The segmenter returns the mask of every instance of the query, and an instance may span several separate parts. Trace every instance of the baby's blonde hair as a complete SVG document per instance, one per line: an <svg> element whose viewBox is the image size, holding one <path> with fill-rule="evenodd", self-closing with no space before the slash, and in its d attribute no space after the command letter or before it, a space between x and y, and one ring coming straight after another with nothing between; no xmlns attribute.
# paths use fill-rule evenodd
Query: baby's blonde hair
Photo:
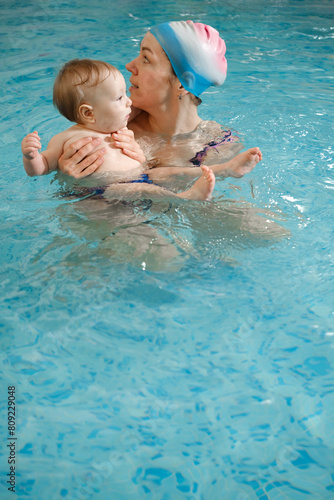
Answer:
<svg viewBox="0 0 334 500"><path fill-rule="evenodd" d="M79 108L84 101L85 97L85 86L91 88L95 87L102 82L112 73L115 77L120 74L119 70L110 64L102 61L89 59L73 59L65 64L61 69L55 80L53 90L53 103L62 115L72 122L80 123ZM109 73L106 77L106 71Z"/></svg>

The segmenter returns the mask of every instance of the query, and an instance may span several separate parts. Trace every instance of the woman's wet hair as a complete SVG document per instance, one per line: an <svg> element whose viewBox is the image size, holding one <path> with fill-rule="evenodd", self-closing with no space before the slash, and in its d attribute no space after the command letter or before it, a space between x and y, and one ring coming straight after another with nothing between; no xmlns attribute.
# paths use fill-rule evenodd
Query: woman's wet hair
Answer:
<svg viewBox="0 0 334 500"><path fill-rule="evenodd" d="M120 73L118 69L108 63L102 61L89 59L73 59L65 64L59 72L55 80L53 90L53 103L62 115L72 122L80 123L79 108L86 98L86 94L85 90L94 88L101 83L112 73L115 77Z"/></svg>
<svg viewBox="0 0 334 500"><path fill-rule="evenodd" d="M193 94L190 93L191 99L194 105L199 106L202 102L202 100L198 97Z"/></svg>

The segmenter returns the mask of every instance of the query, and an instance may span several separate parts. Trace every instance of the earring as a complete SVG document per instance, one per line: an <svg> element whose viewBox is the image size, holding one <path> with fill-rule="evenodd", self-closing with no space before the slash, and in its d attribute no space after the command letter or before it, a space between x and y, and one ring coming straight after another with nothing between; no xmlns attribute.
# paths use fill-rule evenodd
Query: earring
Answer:
<svg viewBox="0 0 334 500"><path fill-rule="evenodd" d="M182 99L182 95L180 94L179 93L178 99L181 100Z"/></svg>

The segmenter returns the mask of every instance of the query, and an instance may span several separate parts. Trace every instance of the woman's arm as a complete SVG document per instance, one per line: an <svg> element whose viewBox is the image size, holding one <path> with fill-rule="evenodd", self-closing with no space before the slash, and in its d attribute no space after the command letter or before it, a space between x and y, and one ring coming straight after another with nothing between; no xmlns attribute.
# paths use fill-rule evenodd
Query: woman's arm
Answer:
<svg viewBox="0 0 334 500"><path fill-rule="evenodd" d="M252 171L256 165L262 158L262 154L259 148L255 147L239 154L234 158L225 163L208 166L216 175L219 175L225 178L228 177L239 178ZM198 177L201 173L201 167L156 167L143 172L153 181L163 181L168 179L172 176L179 175L183 175L191 177Z"/></svg>

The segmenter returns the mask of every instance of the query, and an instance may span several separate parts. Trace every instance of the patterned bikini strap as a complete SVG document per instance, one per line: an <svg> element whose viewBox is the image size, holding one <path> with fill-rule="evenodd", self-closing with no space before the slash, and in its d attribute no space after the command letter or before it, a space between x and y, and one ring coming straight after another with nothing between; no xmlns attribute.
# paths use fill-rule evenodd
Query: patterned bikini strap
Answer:
<svg viewBox="0 0 334 500"><path fill-rule="evenodd" d="M233 131L229 130L227 131L223 131L223 136L219 138L218 142L217 139L210 141L201 151L197 152L195 156L192 159L188 160L195 166L201 166L202 163L207 154L207 152L211 149L215 149L218 153L217 148L225 143L233 142L236 139L232 136L232 132Z"/></svg>

